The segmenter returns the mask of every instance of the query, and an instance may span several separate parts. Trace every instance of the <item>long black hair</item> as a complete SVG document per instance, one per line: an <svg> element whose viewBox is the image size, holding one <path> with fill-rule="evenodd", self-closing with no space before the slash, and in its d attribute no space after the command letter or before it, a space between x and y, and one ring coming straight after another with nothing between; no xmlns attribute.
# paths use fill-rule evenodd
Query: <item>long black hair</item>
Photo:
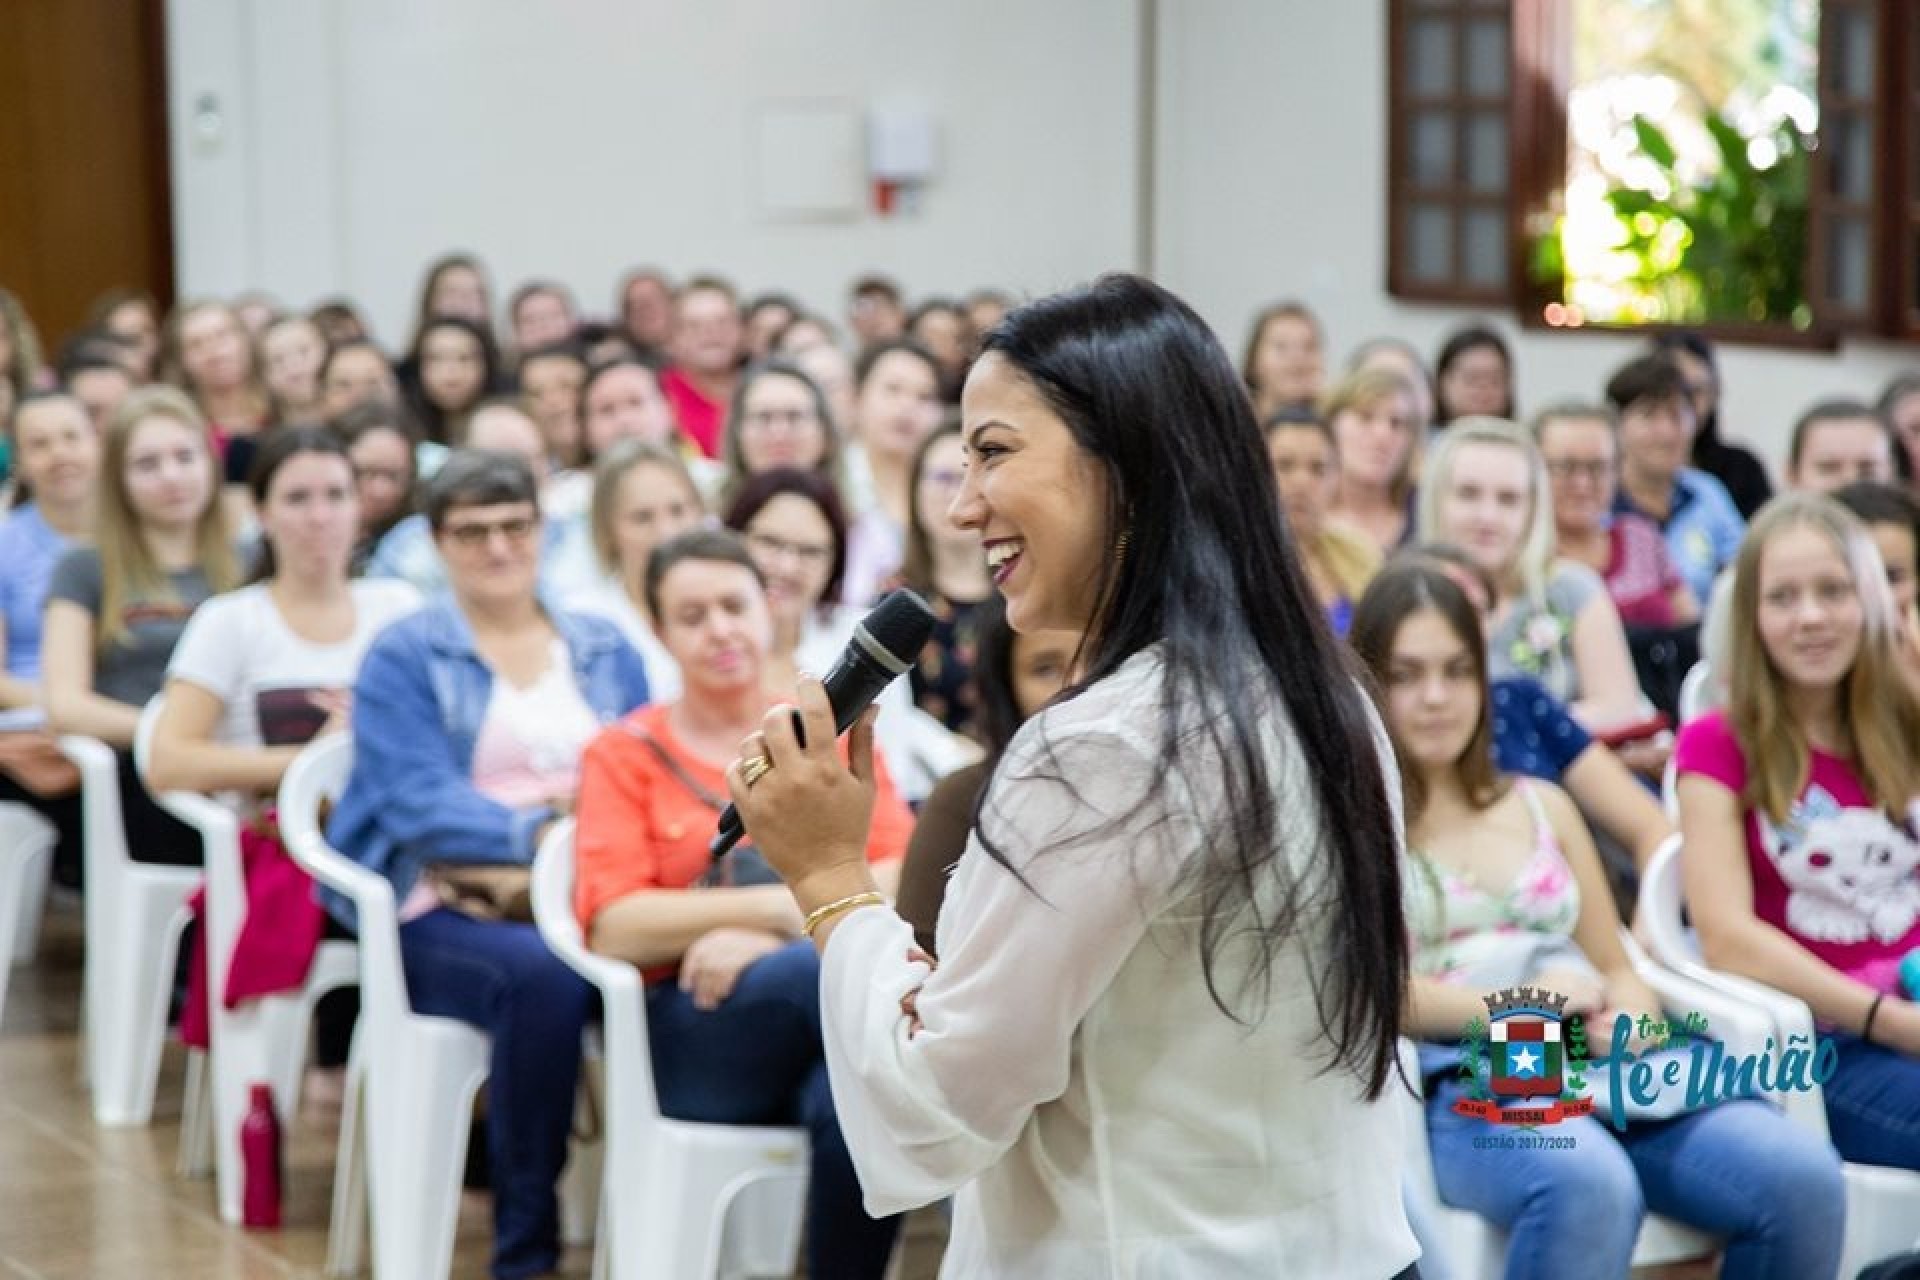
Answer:
<svg viewBox="0 0 1920 1280"><path fill-rule="evenodd" d="M1260 1018L1271 993L1273 956L1317 903L1331 901L1330 954L1314 978L1316 1010L1332 1051L1328 1066L1348 1068L1366 1082L1366 1097L1379 1097L1392 1071L1408 968L1396 828L1375 725L1358 670L1331 633L1282 519L1259 425L1236 368L1206 325L1182 300L1144 278L1119 273L1014 310L983 342L983 355L997 355L1028 378L1107 478L1106 525L1126 554L1106 557L1083 654L1082 690L1113 674L1134 654L1156 645L1166 669L1157 745L1163 779L1176 770L1182 736L1190 742L1200 708L1205 756L1220 767L1226 804L1189 872L1203 910L1199 941L1208 988L1221 1012L1246 1024ZM1295 871L1280 849L1281 799L1261 746L1263 721L1283 715L1315 790L1320 834L1317 865ZM1237 990L1226 990L1222 953L1250 944L1256 960Z"/></svg>

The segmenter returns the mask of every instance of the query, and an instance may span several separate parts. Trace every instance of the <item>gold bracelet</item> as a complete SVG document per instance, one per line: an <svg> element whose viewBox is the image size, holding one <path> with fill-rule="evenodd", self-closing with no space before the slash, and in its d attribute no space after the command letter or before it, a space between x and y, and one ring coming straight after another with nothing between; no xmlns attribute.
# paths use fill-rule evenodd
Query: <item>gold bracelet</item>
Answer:
<svg viewBox="0 0 1920 1280"><path fill-rule="evenodd" d="M811 939L816 929L827 920L842 912L870 905L884 905L885 897L877 891L867 891L844 897L815 909L804 920L801 931L803 937Z"/></svg>

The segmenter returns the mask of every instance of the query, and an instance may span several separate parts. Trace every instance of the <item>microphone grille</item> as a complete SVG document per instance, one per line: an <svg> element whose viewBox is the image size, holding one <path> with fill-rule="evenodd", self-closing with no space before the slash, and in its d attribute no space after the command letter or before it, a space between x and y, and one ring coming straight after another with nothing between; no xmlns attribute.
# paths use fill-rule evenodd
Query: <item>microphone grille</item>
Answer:
<svg viewBox="0 0 1920 1280"><path fill-rule="evenodd" d="M860 623L874 643L896 657L904 665L911 665L932 635L936 620L933 611L922 598L910 589L899 588L887 594Z"/></svg>

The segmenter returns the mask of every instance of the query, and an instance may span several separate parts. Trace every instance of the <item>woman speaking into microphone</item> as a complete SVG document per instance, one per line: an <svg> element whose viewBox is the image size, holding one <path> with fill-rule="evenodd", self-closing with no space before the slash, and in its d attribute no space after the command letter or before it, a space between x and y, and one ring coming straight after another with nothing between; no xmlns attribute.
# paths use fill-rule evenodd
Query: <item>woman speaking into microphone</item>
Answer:
<svg viewBox="0 0 1920 1280"><path fill-rule="evenodd" d="M949 517L980 537L1014 629L1081 631L1080 679L1022 727L995 767L937 925L937 967L878 893L863 852L873 794L870 718L855 725L849 764L840 759L825 690L810 679L745 742L727 780L752 839L791 887L822 960L822 1024L837 1112L871 1212L878 1216L956 1195L947 1277L1393 1277L1417 1254L1400 1206L1401 1140L1390 1097L1407 962L1398 877L1397 790L1383 733L1326 623L1281 520L1260 432L1231 362L1199 317L1172 295L1139 277L1113 276L1017 310L986 338L961 401L967 475Z"/></svg>

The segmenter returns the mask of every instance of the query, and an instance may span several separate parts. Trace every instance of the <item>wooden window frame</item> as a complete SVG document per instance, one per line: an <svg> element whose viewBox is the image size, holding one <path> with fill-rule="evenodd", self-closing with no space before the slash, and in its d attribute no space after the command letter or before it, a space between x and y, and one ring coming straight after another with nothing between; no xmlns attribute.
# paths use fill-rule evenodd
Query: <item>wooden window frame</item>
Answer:
<svg viewBox="0 0 1920 1280"><path fill-rule="evenodd" d="M1809 349L1833 349L1843 336L1920 340L1920 0L1824 0L1819 38L1821 112L1869 108L1872 123L1870 197L1864 206L1838 205L1830 195L1832 146L1817 145L1810 158L1807 296L1814 315L1812 328L1799 331L1786 324L1615 324L1549 325L1544 313L1559 291L1530 277L1530 246L1561 212L1566 171L1567 99L1570 86L1574 0L1388 0L1387 290L1402 300L1514 310L1523 329L1653 335L1685 328L1719 341ZM1417 109L1486 110L1500 104L1461 94L1417 98L1401 73L1413 17L1451 17L1455 68L1464 76L1466 18L1499 9L1508 15L1511 49L1505 105L1509 147L1507 283L1495 289L1462 281L1463 210L1486 204L1486 194L1413 183L1409 131ZM1836 27L1825 19L1827 4L1869 13L1874 22L1874 94L1871 103L1842 100L1830 92L1827 73ZM1853 310L1837 306L1827 296L1831 275L1829 231L1834 216L1870 217L1867 303ZM1413 279L1407 221L1415 198L1443 204L1454 213L1454 271L1451 279ZM1465 143L1456 124L1456 170Z"/></svg>

